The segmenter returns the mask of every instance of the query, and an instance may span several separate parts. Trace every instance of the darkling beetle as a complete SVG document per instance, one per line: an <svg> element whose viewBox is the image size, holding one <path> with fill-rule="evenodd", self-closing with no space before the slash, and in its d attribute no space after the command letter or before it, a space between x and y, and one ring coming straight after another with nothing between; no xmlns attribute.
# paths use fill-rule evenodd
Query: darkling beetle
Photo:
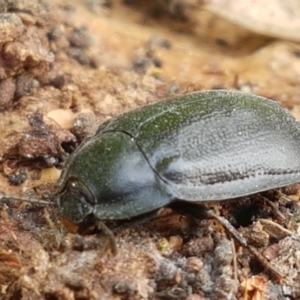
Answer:
<svg viewBox="0 0 300 300"><path fill-rule="evenodd" d="M96 133L84 141L69 158L60 177L57 204L60 215L74 224L81 224L89 220L95 222L110 238L112 250L116 251L114 237L111 231L101 222L109 220L132 220L137 218L146 219L153 216L162 207L169 206L178 212L196 217L216 217L234 235L239 235L228 222L205 208L200 203L231 199L285 186L300 182L300 126L290 113L274 101L261 97L236 91L210 90L187 94L141 107L115 117L100 125ZM244 239L238 236L239 242L249 247ZM252 253L258 255L252 248Z"/></svg>

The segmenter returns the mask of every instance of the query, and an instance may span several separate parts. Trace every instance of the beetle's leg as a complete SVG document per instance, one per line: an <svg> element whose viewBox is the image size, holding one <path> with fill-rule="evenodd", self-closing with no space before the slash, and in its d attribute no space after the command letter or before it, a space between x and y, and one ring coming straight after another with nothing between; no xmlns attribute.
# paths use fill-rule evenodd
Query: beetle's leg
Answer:
<svg viewBox="0 0 300 300"><path fill-rule="evenodd" d="M197 204L185 201L174 201L176 202L172 202L169 206L172 210L176 211L177 213L192 217L196 219L207 219L208 217L207 213L208 209L204 206L199 204L200 205Z"/></svg>
<svg viewBox="0 0 300 300"><path fill-rule="evenodd" d="M108 239L110 246L111 251L113 255L116 255L117 253L117 248L114 234L113 233L103 222L99 221L97 221L96 224L96 229L102 232Z"/></svg>
<svg viewBox="0 0 300 300"><path fill-rule="evenodd" d="M258 194L255 198L254 196L254 201L261 202L265 202L271 209L273 213L278 219L282 221L286 219L286 218L279 210L273 202L269 199L263 196Z"/></svg>
<svg viewBox="0 0 300 300"><path fill-rule="evenodd" d="M159 212L159 210L154 210L154 211L137 216L123 222L120 225L113 229L114 234L115 233L120 232L120 231L132 226L133 225L138 225L140 224L148 221L151 220L157 216Z"/></svg>
<svg viewBox="0 0 300 300"><path fill-rule="evenodd" d="M117 249L114 232L115 233L116 233L133 225L136 225L150 220L157 216L158 212L158 210L156 210L149 213L144 214L130 219L130 220L126 221L122 224L111 230L102 222L100 221L96 221L95 228L97 231L101 231L108 239L110 246L111 251L113 255L117 255Z"/></svg>
<svg viewBox="0 0 300 300"><path fill-rule="evenodd" d="M271 275L275 276L277 280L283 279L284 275L282 274L272 266L270 264L264 256L252 246L248 244L245 238L231 225L229 221L213 212L213 211L206 208L202 205L192 203L183 201L176 201L171 204L170 207L171 208L178 213L191 216L197 219L205 219L209 218L217 220L229 233L230 235L234 237L236 241L249 250L250 253L255 256L267 271L271 273Z"/></svg>
<svg viewBox="0 0 300 300"><path fill-rule="evenodd" d="M222 217L216 214L211 210L208 209L202 205L200 205L192 203L180 201L172 203L170 207L177 212L182 214L191 216L195 218L196 219L208 219L208 218L217 220L220 224L222 224L225 229L243 246L248 248L249 247L247 242L245 238L241 236L241 234L231 225L229 221Z"/></svg>
<svg viewBox="0 0 300 300"><path fill-rule="evenodd" d="M285 276L282 274L272 266L270 264L264 256L252 246L247 243L246 239L232 226L228 220L218 215L214 212L211 210L207 210L207 216L210 218L216 219L241 245L248 249L251 254L255 256L265 269L268 271L279 280L283 278Z"/></svg>

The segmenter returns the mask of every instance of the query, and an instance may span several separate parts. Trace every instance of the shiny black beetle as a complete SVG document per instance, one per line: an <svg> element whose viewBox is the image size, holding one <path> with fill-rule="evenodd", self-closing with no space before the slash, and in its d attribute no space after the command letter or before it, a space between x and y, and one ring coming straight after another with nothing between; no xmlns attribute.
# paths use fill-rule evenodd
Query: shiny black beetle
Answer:
<svg viewBox="0 0 300 300"><path fill-rule="evenodd" d="M248 245L246 241L232 226L228 221L203 206L203 202L231 199L256 193L300 182L300 126L288 111L275 102L265 98L235 91L211 90L212 91L195 92L145 106L128 112L103 123L92 137L87 138L68 160L61 175L56 203L61 217L82 228L94 225L108 236L112 252L117 252L113 232L101 221L126 221L143 220L155 216L157 211L167 205L177 212L190 215L196 218L209 217L217 219L241 244L249 249L269 271L278 276L282 276L270 266L256 249ZM47 205L51 202L19 198L18 199ZM9 198L17 200L17 198L0 193L0 199Z"/></svg>
<svg viewBox="0 0 300 300"><path fill-rule="evenodd" d="M177 207L179 202L180 210L193 211L190 207L197 202L231 199L300 182L300 127L288 111L272 100L236 91L213 90L187 94L139 108L115 117L101 125L93 136L85 140L82 144L71 156L65 166L59 182L60 190L58 198L58 206L61 216L78 225L88 218L96 220L129 220L136 217L151 214L165 206Z"/></svg>

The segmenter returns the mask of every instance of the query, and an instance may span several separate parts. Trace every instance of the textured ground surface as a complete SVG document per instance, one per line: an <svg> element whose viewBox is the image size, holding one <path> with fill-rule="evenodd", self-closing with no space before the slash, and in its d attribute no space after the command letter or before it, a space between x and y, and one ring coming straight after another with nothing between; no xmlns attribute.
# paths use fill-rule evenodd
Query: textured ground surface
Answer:
<svg viewBox="0 0 300 300"><path fill-rule="evenodd" d="M299 119L300 44L255 33L222 19L200 6L199 1L71 1L30 1L0 1L0 192L37 198L51 197L55 190L55 184L66 159L86 134L93 131L97 124L117 114L141 105L177 94L202 89L221 88L242 90L274 99L289 109ZM300 293L300 251L298 210L298 187L265 194L286 219L275 214L270 205L257 196L214 206L215 210L232 222L256 249L262 252L284 276L279 281L268 274L246 249L238 246L217 222L204 220L195 228L188 219L166 210L159 219L122 230L116 237L118 252L116 257L103 252L103 240L93 236L82 237L66 231L57 218L55 208L7 201L1 202L0 235L0 299L185 299L189 300L212 299L300 299ZM284 197L289 194L291 201Z"/></svg>

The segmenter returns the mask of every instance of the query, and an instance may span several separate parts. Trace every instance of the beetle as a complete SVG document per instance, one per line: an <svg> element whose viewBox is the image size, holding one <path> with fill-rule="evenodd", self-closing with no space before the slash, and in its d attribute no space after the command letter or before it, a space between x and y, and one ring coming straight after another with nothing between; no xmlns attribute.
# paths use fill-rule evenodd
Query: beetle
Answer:
<svg viewBox="0 0 300 300"><path fill-rule="evenodd" d="M144 106L115 117L101 124L94 135L85 139L81 145L72 153L65 165L58 183L57 207L61 216L75 224L97 223L102 230L110 237L112 248L115 249L113 234L101 221L135 220L151 218L163 207L168 206L181 213L189 214L195 217L209 216L216 217L202 208L201 203L232 199L300 182L300 128L293 116L276 102L262 97L236 91L220 90L207 90L183 95ZM240 242L246 246L245 241Z"/></svg>
<svg viewBox="0 0 300 300"><path fill-rule="evenodd" d="M151 104L135 109L113 118L100 125L95 134L84 141L71 156L65 166L59 181L59 191L57 204L61 215L68 220L78 225L87 220L95 221L145 219L153 216L161 207L168 206L180 212L199 216L199 212L195 212L194 206L204 202L232 199L300 182L300 127L292 115L284 108L274 101L261 97L236 91L220 90L209 90L184 95Z"/></svg>

